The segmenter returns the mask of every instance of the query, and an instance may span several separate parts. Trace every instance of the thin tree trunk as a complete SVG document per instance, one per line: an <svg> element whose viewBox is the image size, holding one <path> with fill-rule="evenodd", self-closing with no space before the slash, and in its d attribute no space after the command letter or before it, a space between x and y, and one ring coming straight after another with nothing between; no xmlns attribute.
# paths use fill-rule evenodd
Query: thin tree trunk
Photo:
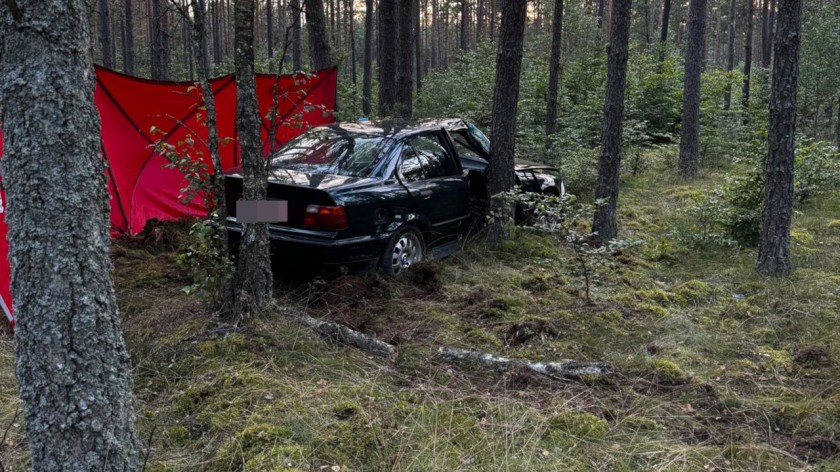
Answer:
<svg viewBox="0 0 840 472"><path fill-rule="evenodd" d="M270 59L274 57L274 25L273 0L266 0L266 40L267 54Z"/></svg>
<svg viewBox="0 0 840 472"><path fill-rule="evenodd" d="M792 270L790 255L790 234L793 211L795 141L801 33L802 0L779 0L779 14L774 49L774 61L769 113L769 152L766 164L765 179L765 192L757 269L762 274L775 276L788 275Z"/></svg>
<svg viewBox="0 0 840 472"><path fill-rule="evenodd" d="M134 30L133 9L134 7L133 0L124 0L124 29L126 33L123 43L123 56L124 72L129 75L135 75L135 45Z"/></svg>
<svg viewBox="0 0 840 472"><path fill-rule="evenodd" d="M151 0L151 10L152 42L150 50L151 76L153 80L169 80L170 44L170 35L168 29L168 18L166 6L163 0Z"/></svg>
<svg viewBox="0 0 840 472"><path fill-rule="evenodd" d="M406 0L413 5L407 6L403 5L397 9L397 35L396 42L397 58L396 65L397 69L394 114L398 118L411 118L413 110L412 95L414 80L413 66L414 62L413 50L414 42L414 34L413 30L414 22L414 9L413 4L418 0Z"/></svg>
<svg viewBox="0 0 840 472"><path fill-rule="evenodd" d="M749 102L750 96L751 74L752 63L753 41L754 5L754 0L748 0L747 31L745 41L745 45L744 68L743 72L744 76L743 83L742 96L743 120L745 125L749 120Z"/></svg>
<svg viewBox="0 0 840 472"><path fill-rule="evenodd" d="M398 32L397 25L397 6L395 0L380 0L379 5L379 72L379 117L393 116L395 109L397 78L397 47L393 46L397 39Z"/></svg>
<svg viewBox="0 0 840 472"><path fill-rule="evenodd" d="M705 46L705 38L707 7L707 0L691 0L689 8L688 31L688 43L686 51L684 88L682 114L679 156L679 167L680 175L685 178L696 178L699 170L699 147L700 113L702 57Z"/></svg>
<svg viewBox="0 0 840 472"><path fill-rule="evenodd" d="M598 29L601 30L603 29L605 9L605 4L607 0L598 0L597 7L597 21ZM666 0L667 3L671 0Z"/></svg>
<svg viewBox="0 0 840 472"><path fill-rule="evenodd" d="M761 20L762 24L761 39L761 66L764 68L769 68L771 51L770 47L771 43L769 25L769 0L762 0L761 11Z"/></svg>
<svg viewBox="0 0 840 472"><path fill-rule="evenodd" d="M254 0L234 0L235 44L235 69L237 88L236 127L238 132L242 155L243 177L243 196L245 201L264 201L267 195L268 168L262 153L260 134L261 123L256 94L254 39ZM241 239L235 286L234 322L265 311L271 304L273 282L269 249L268 227L266 223L249 224L245 222Z"/></svg>
<svg viewBox="0 0 840 472"><path fill-rule="evenodd" d="M98 4L99 24L99 38L102 64L105 68L114 69L114 56L112 46L112 37L110 12L108 0L99 0Z"/></svg>
<svg viewBox="0 0 840 472"><path fill-rule="evenodd" d="M619 177L620 169L623 119L629 43L629 32L631 20L631 0L614 0L613 19L610 36L606 93L604 102L602 132L602 145L599 159L598 180L596 190L596 199L607 201L596 209L592 229L601 243L605 243L617 237L617 203L619 191Z"/></svg>
<svg viewBox="0 0 840 472"><path fill-rule="evenodd" d="M373 69L372 65L373 53L373 30L374 0L365 0L366 11L365 12L365 27L363 77L363 115L370 116L372 109L372 77Z"/></svg>
<svg viewBox="0 0 840 472"><path fill-rule="evenodd" d="M301 21L301 5L300 0L289 0L289 8L291 9L292 21L292 55L293 69L295 72L303 70L302 61L302 53L301 34L302 30Z"/></svg>
<svg viewBox="0 0 840 472"><path fill-rule="evenodd" d="M775 24L776 16L777 0L770 0L770 8L768 24L768 38L769 36L768 52L767 67L771 66L773 55L773 43L775 36Z"/></svg>
<svg viewBox="0 0 840 472"><path fill-rule="evenodd" d="M469 0L461 0L461 9L460 32L460 41L459 46L461 50L467 50L469 45ZM524 2L526 0L520 0Z"/></svg>
<svg viewBox="0 0 840 472"><path fill-rule="evenodd" d="M735 42L736 20L736 0L731 0L730 3L729 17L728 46L727 68L727 72L731 73L734 69L735 61ZM730 76L727 80L727 86L724 98L724 110L730 110L731 106L732 84L732 79Z"/></svg>
<svg viewBox="0 0 840 472"><path fill-rule="evenodd" d="M137 437L135 432L130 358L123 342L109 251L109 198L105 177L105 162L100 155L100 123L94 101L94 77L89 16L91 1L75 0L48 3L41 0L16 0L20 16L3 7L2 60L6 80L0 96L4 137L3 176L8 199L7 214L11 289L14 294L16 374L24 411L32 471L72 471L138 472L140 468Z"/></svg>
<svg viewBox="0 0 840 472"><path fill-rule="evenodd" d="M438 11L438 0L432 0L431 5L432 10L431 19L431 30L430 34L431 38L430 57L430 63L431 69L437 69L440 65L439 58L440 56L439 52L440 46L440 35L439 28L440 28Z"/></svg>
<svg viewBox="0 0 840 472"><path fill-rule="evenodd" d="M519 0L504 0L497 55L496 74L492 110L491 146L493 154L490 160L487 173L487 201L492 201L493 196L512 189L515 183L514 168L516 125L516 120L521 73L525 28L527 17L527 3ZM509 222L498 217L489 228L488 236L490 240L498 240L505 236L504 225Z"/></svg>
<svg viewBox="0 0 840 472"><path fill-rule="evenodd" d="M348 0L349 30L349 42L351 54L350 54L352 73L353 93L356 97L358 92L357 83L357 67L356 44L355 21L355 4L354 0Z"/></svg>
<svg viewBox="0 0 840 472"><path fill-rule="evenodd" d="M416 90L418 94L422 87L423 71L423 55L422 46L420 10L421 4L420 0L412 0L413 4L413 42L415 50L414 53L414 60L415 82Z"/></svg>
<svg viewBox="0 0 840 472"><path fill-rule="evenodd" d="M309 35L309 44L311 68L316 71L328 68L332 66L331 52L327 34L326 21L322 0L304 0L306 9L305 13Z"/></svg>
<svg viewBox="0 0 840 472"><path fill-rule="evenodd" d="M563 7L564 9L563 0L555 0L552 30L552 42L550 62L547 104L546 119L546 153L549 154L553 146L553 136L556 131L556 127L558 108L558 100L561 65L562 37Z"/></svg>
<svg viewBox="0 0 840 472"><path fill-rule="evenodd" d="M667 45L671 8L671 0L665 0L663 5L662 22L660 36L660 61L664 61L666 56L667 50Z"/></svg>
<svg viewBox="0 0 840 472"><path fill-rule="evenodd" d="M495 41L496 37L496 23L498 14L497 9L498 0L491 0L491 9L490 32L490 38Z"/></svg>

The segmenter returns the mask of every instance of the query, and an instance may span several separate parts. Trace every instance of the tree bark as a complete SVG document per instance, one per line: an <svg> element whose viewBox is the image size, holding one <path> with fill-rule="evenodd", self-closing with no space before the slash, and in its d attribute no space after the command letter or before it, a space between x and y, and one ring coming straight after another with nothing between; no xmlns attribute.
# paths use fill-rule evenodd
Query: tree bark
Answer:
<svg viewBox="0 0 840 472"><path fill-rule="evenodd" d="M297 72L302 70L302 56L301 33L302 28L301 23L301 7L300 0L289 0L289 8L291 9L292 21L292 54L293 70Z"/></svg>
<svg viewBox="0 0 840 472"><path fill-rule="evenodd" d="M795 141L801 33L802 0L779 0L779 13L774 48L774 59L769 115L769 151L765 171L765 192L757 267L760 273L771 276L781 276L789 274L792 270L790 255L790 233L793 211Z"/></svg>
<svg viewBox="0 0 840 472"><path fill-rule="evenodd" d="M552 41L550 62L548 90L546 120L546 145L545 147L547 155L551 150L552 146L552 136L556 131L556 127L558 108L558 99L561 68L562 34L563 12L563 0L555 0L552 30Z"/></svg>
<svg viewBox="0 0 840 472"><path fill-rule="evenodd" d="M163 0L151 0L151 17L152 35L150 60L151 68L151 76L153 80L169 80L170 76L169 70L170 58L170 37L168 21L168 12Z"/></svg>
<svg viewBox="0 0 840 472"><path fill-rule="evenodd" d="M109 252L109 198L105 177L105 163L100 154L100 123L94 101L94 77L89 16L93 2L80 0L45 2L41 0L16 0L23 17L1 10L4 81L1 98L4 138L3 179L8 198L7 215L11 286L17 323L15 332L16 372L29 441L33 471L139 471L140 466L134 418L130 359L122 338Z"/></svg>
<svg viewBox="0 0 840 472"><path fill-rule="evenodd" d="M274 23L273 0L266 0L266 44L268 57L271 59L274 55Z"/></svg>
<svg viewBox="0 0 840 472"><path fill-rule="evenodd" d="M469 0L461 0L461 10L460 33L460 39L459 46L461 50L467 50L469 45ZM526 0L520 0L524 2Z"/></svg>
<svg viewBox="0 0 840 472"><path fill-rule="evenodd" d="M664 0L662 18L662 22L660 36L660 61L664 61L666 56L667 50L667 45L671 8L671 0Z"/></svg>
<svg viewBox="0 0 840 472"><path fill-rule="evenodd" d="M727 72L731 73L734 69L735 61L735 42L736 20L736 0L731 0L730 2L728 36L728 47L727 68ZM730 110L731 106L732 84L731 77L727 79L727 85L724 98L724 110Z"/></svg>
<svg viewBox="0 0 840 472"><path fill-rule="evenodd" d="M416 89L419 93L422 87L423 73L423 61L422 38L421 34L422 30L420 13L421 11L421 0L412 0L412 4L413 10L412 14L413 30L414 62L415 84Z"/></svg>
<svg viewBox="0 0 840 472"><path fill-rule="evenodd" d="M679 171L681 176L685 178L696 178L699 170L699 137L700 119L701 77L705 39L707 8L707 0L691 0L689 7L688 30L688 42L685 55L685 74L680 141L679 158Z"/></svg>
<svg viewBox="0 0 840 472"><path fill-rule="evenodd" d="M771 44L769 24L769 0L762 0L761 9L761 20L762 24L761 39L761 66L764 68L769 68L771 49L770 50Z"/></svg>
<svg viewBox="0 0 840 472"><path fill-rule="evenodd" d="M373 69L372 65L373 59L373 32L374 0L365 0L366 9L365 14L364 60L363 69L363 114L366 116L370 116L372 109L372 77Z"/></svg>
<svg viewBox="0 0 840 472"><path fill-rule="evenodd" d="M397 39L397 6L395 0L380 0L379 6L379 117L393 116L395 109L397 79L397 48L393 46Z"/></svg>
<svg viewBox="0 0 840 472"><path fill-rule="evenodd" d="M414 82L413 77L414 57L413 53L414 39L413 25L414 27L413 6L402 5L397 10L397 33L396 48L397 52L396 71L397 86L395 92L395 102L393 115L398 118L410 119L413 111L412 96ZM407 0L412 4L418 0Z"/></svg>
<svg viewBox="0 0 840 472"><path fill-rule="evenodd" d="M123 42L123 50L124 72L129 75L135 75L135 39L134 37L133 0L124 0L124 28L126 32L126 36Z"/></svg>
<svg viewBox="0 0 840 472"><path fill-rule="evenodd" d="M235 42L235 72L237 87L236 123L242 155L243 177L243 198L247 201L261 201L267 198L268 167L262 153L260 134L261 123L256 94L254 39L254 0L234 0ZM269 249L268 227L266 223L247 224L243 226L235 283L235 301L232 321L237 322L250 316L264 312L271 303L273 282Z"/></svg>
<svg viewBox="0 0 840 472"><path fill-rule="evenodd" d="M105 68L114 69L114 55L112 47L112 41L111 20L108 0L99 0L98 4L99 24L99 38L102 64Z"/></svg>
<svg viewBox="0 0 840 472"><path fill-rule="evenodd" d="M348 9L349 31L348 35L350 50L350 59L352 72L353 96L355 97L357 93L357 65L356 44L355 21L355 4L354 0L348 0Z"/></svg>
<svg viewBox="0 0 840 472"><path fill-rule="evenodd" d="M742 96L743 120L745 125L749 120L749 106L752 62L754 18L754 0L748 0L747 27L745 41L744 67L743 71L744 77L743 81Z"/></svg>
<svg viewBox="0 0 840 472"><path fill-rule="evenodd" d="M619 188L623 118L628 56L629 34L631 18L631 0L615 0L608 55L608 66L606 92L603 111L602 144L599 160L598 178L595 199L606 200L604 204L599 206L595 213L592 228L601 244L617 238L617 216L616 212Z"/></svg>
<svg viewBox="0 0 840 472"><path fill-rule="evenodd" d="M492 110L491 144L492 152L487 171L487 197L490 202L493 196L512 189L515 183L514 168L516 128L516 120L524 42L524 35L527 16L527 2L519 0L503 0L502 14L497 53L496 74ZM502 218L497 218L489 228L488 236L490 240L497 240L504 237L504 225L509 222Z"/></svg>
<svg viewBox="0 0 840 472"><path fill-rule="evenodd" d="M332 66L331 52L327 34L326 23L326 19L322 0L304 0L306 11L306 18L309 35L309 45L311 66L312 70L317 71L328 68Z"/></svg>

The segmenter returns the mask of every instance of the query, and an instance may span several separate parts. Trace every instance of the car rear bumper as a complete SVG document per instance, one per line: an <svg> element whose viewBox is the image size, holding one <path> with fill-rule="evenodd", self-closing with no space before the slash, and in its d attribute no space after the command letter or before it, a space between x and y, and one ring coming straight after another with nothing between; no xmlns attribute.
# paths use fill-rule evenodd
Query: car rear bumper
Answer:
<svg viewBox="0 0 840 472"><path fill-rule="evenodd" d="M382 254L388 241L390 234L371 235L349 238L337 238L334 232L313 231L294 228L283 227L278 225L269 225L269 235L271 247L272 258L280 262L288 261L295 264L343 265L359 263L369 263L378 261ZM227 228L233 242L237 243L243 230L242 225L229 219L227 224Z"/></svg>

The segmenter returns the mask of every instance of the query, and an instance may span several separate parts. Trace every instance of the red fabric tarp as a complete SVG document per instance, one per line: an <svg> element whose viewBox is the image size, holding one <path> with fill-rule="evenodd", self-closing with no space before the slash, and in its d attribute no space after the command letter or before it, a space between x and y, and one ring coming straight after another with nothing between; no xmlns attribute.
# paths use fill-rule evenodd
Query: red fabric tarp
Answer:
<svg viewBox="0 0 840 472"><path fill-rule="evenodd" d="M171 220L206 215L206 208L199 198L185 205L182 191L188 184L180 170L166 167L169 161L154 150L154 142L166 142L182 149L190 136L195 144L189 151L190 155L203 161L212 170L209 152L204 145L207 140L206 113L199 86L190 82L177 83L143 80L98 67L95 101L101 117L102 152L109 165L107 171L109 190L111 194L111 235L133 235L139 233L150 219ZM278 130L275 138L275 149L312 126L334 122L331 111L335 109L337 70L333 68L310 75L279 76ZM217 127L221 146L220 150L223 169L227 170L241 165L241 156L235 128L236 84L234 76L230 75L211 80L218 120ZM262 121L261 134L265 155L271 150L272 142L269 136L271 127L270 112L273 108L277 76L257 75L257 94ZM5 220L5 192L0 191L0 305L13 324L9 284L8 251Z"/></svg>

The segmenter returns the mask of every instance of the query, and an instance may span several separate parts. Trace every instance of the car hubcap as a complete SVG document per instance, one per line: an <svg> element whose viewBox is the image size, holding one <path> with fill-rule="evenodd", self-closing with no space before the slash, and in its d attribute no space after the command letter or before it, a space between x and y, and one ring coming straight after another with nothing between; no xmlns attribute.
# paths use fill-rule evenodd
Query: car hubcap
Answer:
<svg viewBox="0 0 840 472"><path fill-rule="evenodd" d="M394 274L399 274L406 270L412 265L422 260L422 249L418 238L414 234L408 233L400 238L395 245L392 256L392 268Z"/></svg>

